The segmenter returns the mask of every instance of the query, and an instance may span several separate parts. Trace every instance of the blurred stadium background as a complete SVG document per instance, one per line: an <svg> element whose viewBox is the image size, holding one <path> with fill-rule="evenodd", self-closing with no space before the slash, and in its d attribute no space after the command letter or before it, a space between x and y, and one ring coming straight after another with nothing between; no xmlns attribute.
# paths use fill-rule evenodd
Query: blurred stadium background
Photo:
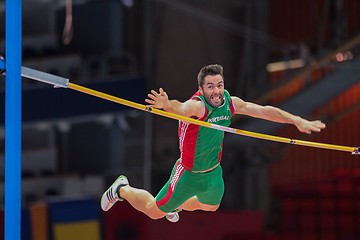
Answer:
<svg viewBox="0 0 360 240"><path fill-rule="evenodd" d="M241 129L298 139L350 146L359 146L360 96L360 34L360 2L356 0L166 0L25 0L23 4L22 65L31 68L68 78L72 82L143 104L148 90L163 87L171 98L186 101L197 88L196 76L202 66L215 63L223 65L227 90L232 94L256 103L273 105L310 119L320 119L328 125L322 133L309 135L300 134L296 128L243 117L234 117L232 126ZM177 140L177 121L156 116L65 89L55 89L43 83L23 79L22 180L22 239L40 240L123 239L149 239L172 238L268 240L287 239L360 239L360 166L358 157L347 153L275 143L227 134L224 146L223 165L226 190L220 210L215 213L181 213L180 223L173 225L164 220L152 221L123 203L108 213L101 212L98 202L103 191L120 174L126 174L133 186L146 189L155 194L167 179L173 164L179 155ZM4 110L0 119L0 164L2 180L0 194L4 196ZM5 55L5 0L0 2L0 51ZM4 81L0 81L1 101L4 107ZM72 21L65 22L71 11Z"/></svg>

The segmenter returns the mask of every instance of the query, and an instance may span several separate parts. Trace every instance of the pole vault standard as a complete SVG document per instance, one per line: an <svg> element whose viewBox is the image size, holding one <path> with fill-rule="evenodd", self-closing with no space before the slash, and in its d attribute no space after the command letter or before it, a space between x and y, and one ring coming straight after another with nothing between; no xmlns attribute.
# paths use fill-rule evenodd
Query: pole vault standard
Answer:
<svg viewBox="0 0 360 240"><path fill-rule="evenodd" d="M54 85L54 87L60 87L67 88L113 102L133 108L176 120L192 123L197 125L222 131L235 134L271 141L291 144L325 149L349 152L353 154L360 154L359 147L353 147L331 144L307 141L282 137L259 133L228 127L210 123L168 112L130 101L82 86L69 82L69 80L61 77L24 67L22 67L22 76L49 84Z"/></svg>
<svg viewBox="0 0 360 240"><path fill-rule="evenodd" d="M5 96L5 183L5 191L4 236L5 240L20 240L21 235L20 231L21 221L21 68L21 50L22 46L21 41L21 6L21 0L11 0L6 1L5 34L5 51L8 61L3 67L7 73L6 77Z"/></svg>

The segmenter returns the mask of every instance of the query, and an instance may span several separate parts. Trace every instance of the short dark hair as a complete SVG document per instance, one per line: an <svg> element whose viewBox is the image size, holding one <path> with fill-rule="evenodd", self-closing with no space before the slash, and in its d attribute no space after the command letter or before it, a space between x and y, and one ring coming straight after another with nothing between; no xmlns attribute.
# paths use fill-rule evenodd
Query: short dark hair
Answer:
<svg viewBox="0 0 360 240"><path fill-rule="evenodd" d="M221 75L223 78L223 68L221 65L215 64L211 64L213 65L208 65L203 67L200 71L197 78L198 80L198 85L201 86L204 84L204 78L209 75L215 76L216 75Z"/></svg>

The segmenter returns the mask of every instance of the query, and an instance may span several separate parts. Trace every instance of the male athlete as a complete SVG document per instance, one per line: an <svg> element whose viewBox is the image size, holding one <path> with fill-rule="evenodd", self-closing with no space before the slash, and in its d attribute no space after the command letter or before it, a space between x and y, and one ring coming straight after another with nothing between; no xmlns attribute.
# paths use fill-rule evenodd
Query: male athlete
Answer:
<svg viewBox="0 0 360 240"><path fill-rule="evenodd" d="M126 200L136 209L153 219L158 219L165 216L170 222L177 222L179 218L178 211L183 210L191 211L195 210L214 211L218 209L224 193L224 184L222 174L221 161L224 135L223 131L208 128L185 122L180 121L178 131L179 138L180 158L176 161L169 179L157 195L153 197L148 191L131 187L126 176L120 175L101 197L101 206L104 211L108 211L116 202ZM300 132L308 133L321 131L326 125L320 121L309 121L272 106L262 106L244 101L238 97L232 96L224 88L223 68L219 65L209 65L202 68L198 75L198 90L189 100L182 102L175 100L169 100L168 95L161 87L158 92L152 90L145 101L152 107L180 115L223 126L230 126L231 118L234 114L242 114L271 121L295 125Z"/></svg>

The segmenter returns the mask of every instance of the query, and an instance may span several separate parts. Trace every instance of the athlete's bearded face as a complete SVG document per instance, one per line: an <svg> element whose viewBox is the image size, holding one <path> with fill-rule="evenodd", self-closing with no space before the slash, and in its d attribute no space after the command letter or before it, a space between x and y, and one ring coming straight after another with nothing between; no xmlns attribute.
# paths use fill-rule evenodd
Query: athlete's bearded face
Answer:
<svg viewBox="0 0 360 240"><path fill-rule="evenodd" d="M224 81L221 75L209 75L204 78L204 84L201 86L199 86L199 90L203 95L208 104L209 104L213 107L217 107L221 106L224 102Z"/></svg>

